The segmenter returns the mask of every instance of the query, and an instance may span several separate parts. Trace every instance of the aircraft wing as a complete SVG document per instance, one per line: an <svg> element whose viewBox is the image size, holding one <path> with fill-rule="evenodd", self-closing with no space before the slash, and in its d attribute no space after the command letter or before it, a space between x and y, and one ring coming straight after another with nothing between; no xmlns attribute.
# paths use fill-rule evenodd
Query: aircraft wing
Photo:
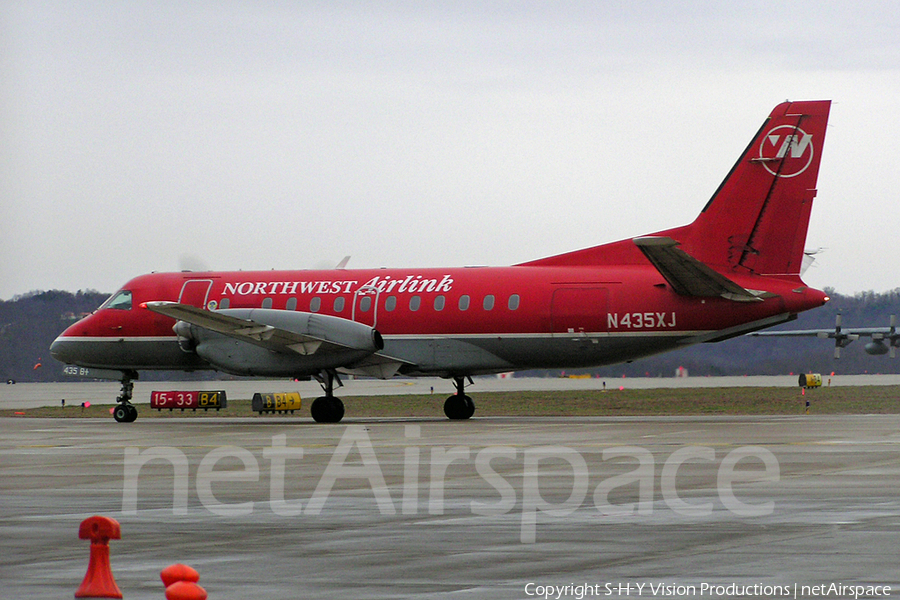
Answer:
<svg viewBox="0 0 900 600"><path fill-rule="evenodd" d="M897 348L900 344L900 335L897 331L897 315L891 315L889 327L842 328L842 314L837 314L834 329L814 329L764 332L755 332L747 335L763 337L815 337L835 340L835 358L840 358L840 350L861 337L870 337L873 341L865 347L868 354L881 354L890 353L891 358L895 357Z"/></svg>
<svg viewBox="0 0 900 600"><path fill-rule="evenodd" d="M762 301L763 292L749 291L678 248L679 243L670 237L651 236L634 238L633 242L667 281L676 293L687 296L710 297L721 297L738 302L751 302Z"/></svg>
<svg viewBox="0 0 900 600"><path fill-rule="evenodd" d="M301 355L307 355L371 349L373 353L384 347L380 335L371 327L349 320L318 314L267 309L231 309L212 311L189 305L172 302L157 301L145 303L147 309L189 324L277 352L294 352Z"/></svg>
<svg viewBox="0 0 900 600"><path fill-rule="evenodd" d="M860 337L873 337L873 339L882 339L892 335L890 329L886 327L876 327L874 328L848 328L837 332L833 329L820 329L798 330L755 332L748 335L755 336L771 336L818 337L823 339L840 337L841 336L849 336L856 340Z"/></svg>
<svg viewBox="0 0 900 600"><path fill-rule="evenodd" d="M383 338L372 326L342 318L314 313L268 309L226 309L214 311L180 303L157 301L143 304L148 310L176 319L175 331L179 338L199 342L208 337L208 331L257 346L282 355L295 353L313 360L318 364L330 364L343 371L386 379L391 377L402 367L413 363L380 353L384 346Z"/></svg>

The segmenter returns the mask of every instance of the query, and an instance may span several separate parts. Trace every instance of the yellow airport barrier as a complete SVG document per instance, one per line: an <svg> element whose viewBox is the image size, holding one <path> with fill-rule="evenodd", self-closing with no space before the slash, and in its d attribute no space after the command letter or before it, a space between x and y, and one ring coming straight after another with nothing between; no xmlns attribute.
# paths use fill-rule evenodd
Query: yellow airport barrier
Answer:
<svg viewBox="0 0 900 600"><path fill-rule="evenodd" d="M282 393L254 393L251 404L252 410L261 414L268 412L272 413L281 412L292 412L301 409L301 395L297 392L286 392Z"/></svg>
<svg viewBox="0 0 900 600"><path fill-rule="evenodd" d="M822 378L821 374L801 374L799 377L799 383L800 387L805 388L822 387Z"/></svg>

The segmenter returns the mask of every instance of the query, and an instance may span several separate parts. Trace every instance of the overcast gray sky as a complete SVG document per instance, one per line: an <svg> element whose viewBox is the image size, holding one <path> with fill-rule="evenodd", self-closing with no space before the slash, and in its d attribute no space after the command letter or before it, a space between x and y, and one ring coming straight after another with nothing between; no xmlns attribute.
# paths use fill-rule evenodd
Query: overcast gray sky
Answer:
<svg viewBox="0 0 900 600"><path fill-rule="evenodd" d="M805 281L845 293L900 288L897 254L900 124L900 5L896 2L488 2L46 2L30 0L0 3L0 300L38 289L112 291L137 274L202 266L217 269L325 268L352 254L350 267L507 265L692 222L773 106L786 99L834 100L807 247L825 247Z"/></svg>

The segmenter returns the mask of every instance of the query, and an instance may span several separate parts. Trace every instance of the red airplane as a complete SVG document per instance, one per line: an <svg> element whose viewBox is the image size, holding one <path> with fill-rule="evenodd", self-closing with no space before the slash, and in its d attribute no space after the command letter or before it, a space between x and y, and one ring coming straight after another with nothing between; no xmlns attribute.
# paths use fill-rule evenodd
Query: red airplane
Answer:
<svg viewBox="0 0 900 600"><path fill-rule="evenodd" d="M325 393L311 404L311 415L318 422L339 422L344 415L343 403L333 393L340 372L390 378L396 374L438 376L455 380L456 391L443 407L449 419L468 419L476 408L464 388L473 375L533 369L590 367L618 363L698 343L716 342L795 319L798 313L827 303L825 293L805 286L799 275L831 101L784 102L774 109L693 224L507 267L298 271L152 273L132 279L93 314L67 328L52 344L51 355L68 365L67 373L121 380L122 388L114 414L117 421L134 421L138 412L131 402L132 382L141 370L216 370L243 376L318 378Z"/></svg>

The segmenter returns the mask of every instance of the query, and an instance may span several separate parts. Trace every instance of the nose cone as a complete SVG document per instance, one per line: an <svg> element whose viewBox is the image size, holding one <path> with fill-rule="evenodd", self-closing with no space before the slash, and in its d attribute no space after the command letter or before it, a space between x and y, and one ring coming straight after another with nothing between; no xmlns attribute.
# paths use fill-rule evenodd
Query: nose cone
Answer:
<svg viewBox="0 0 900 600"><path fill-rule="evenodd" d="M76 345L73 341L74 334L73 330L77 324L68 328L53 341L50 347L50 353L53 358L61 362L69 364L77 363L74 349Z"/></svg>
<svg viewBox="0 0 900 600"><path fill-rule="evenodd" d="M85 317L71 325L60 334L52 343L50 347L51 356L58 361L69 364L83 364L86 357L83 355L91 339L95 339L99 335L98 327L101 323L97 320L97 312Z"/></svg>

